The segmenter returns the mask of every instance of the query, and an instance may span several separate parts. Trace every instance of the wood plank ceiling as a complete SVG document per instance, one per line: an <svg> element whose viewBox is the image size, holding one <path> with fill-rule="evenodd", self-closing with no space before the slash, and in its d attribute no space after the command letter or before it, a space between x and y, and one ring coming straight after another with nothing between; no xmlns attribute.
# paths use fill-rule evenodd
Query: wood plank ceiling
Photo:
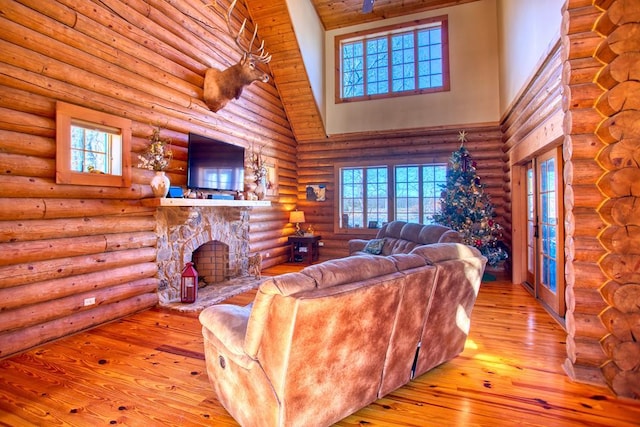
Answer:
<svg viewBox="0 0 640 427"><path fill-rule="evenodd" d="M295 137L298 142L318 141L326 137L324 126L314 98L285 0L246 0L248 9L254 22L259 25L259 36L265 41L266 49L273 55L269 65ZM375 0L372 12L362 14L363 0L304 0L312 3L326 31L334 29L456 5L479 0Z"/></svg>

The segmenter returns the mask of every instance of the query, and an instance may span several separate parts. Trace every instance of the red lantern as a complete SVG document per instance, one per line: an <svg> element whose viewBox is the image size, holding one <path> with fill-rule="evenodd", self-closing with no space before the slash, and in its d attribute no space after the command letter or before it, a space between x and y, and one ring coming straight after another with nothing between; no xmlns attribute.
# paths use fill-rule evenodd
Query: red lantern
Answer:
<svg viewBox="0 0 640 427"><path fill-rule="evenodd" d="M191 303L195 302L197 296L198 280L198 274L194 267L192 262L187 262L182 272L181 277L181 302L186 303Z"/></svg>

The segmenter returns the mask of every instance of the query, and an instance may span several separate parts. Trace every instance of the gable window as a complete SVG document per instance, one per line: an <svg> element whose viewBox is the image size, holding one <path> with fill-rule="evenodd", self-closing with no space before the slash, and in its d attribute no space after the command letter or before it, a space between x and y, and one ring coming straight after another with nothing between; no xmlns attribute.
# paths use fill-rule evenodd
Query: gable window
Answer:
<svg viewBox="0 0 640 427"><path fill-rule="evenodd" d="M340 220L338 228L342 230L351 229L380 228L383 224L392 220L401 220L426 224L432 223L432 215L440 210L440 195L446 182L446 163L432 163L419 165L380 165L364 167L339 167L340 209Z"/></svg>
<svg viewBox="0 0 640 427"><path fill-rule="evenodd" d="M447 17L438 17L416 22L412 20L411 25L386 27L369 32L359 32L336 37L336 62L339 66L336 77L336 102L341 102L443 91L449 90Z"/></svg>

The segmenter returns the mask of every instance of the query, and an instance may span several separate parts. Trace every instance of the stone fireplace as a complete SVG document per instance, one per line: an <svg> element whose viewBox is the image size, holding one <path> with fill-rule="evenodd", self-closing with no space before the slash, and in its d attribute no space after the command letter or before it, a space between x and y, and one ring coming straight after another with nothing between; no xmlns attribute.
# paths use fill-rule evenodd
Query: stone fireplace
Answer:
<svg viewBox="0 0 640 427"><path fill-rule="evenodd" d="M156 232L158 237L157 252L158 276L161 282L158 289L160 305L166 305L180 300L180 281L182 270L187 262L193 261L202 283L219 285L231 279L248 275L249 235L249 207L209 206L159 206L156 212L157 227Z"/></svg>

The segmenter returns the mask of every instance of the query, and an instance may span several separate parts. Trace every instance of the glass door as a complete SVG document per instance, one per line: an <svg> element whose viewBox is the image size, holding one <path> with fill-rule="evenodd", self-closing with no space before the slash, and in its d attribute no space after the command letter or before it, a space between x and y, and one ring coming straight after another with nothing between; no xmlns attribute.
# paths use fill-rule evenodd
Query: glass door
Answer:
<svg viewBox="0 0 640 427"><path fill-rule="evenodd" d="M564 282L564 269L563 244L564 238L562 222L563 213L561 208L562 192L560 153L559 149L554 149L538 157L526 167L527 217L527 281L533 289L536 296L540 300L559 317L563 317L565 313Z"/></svg>

